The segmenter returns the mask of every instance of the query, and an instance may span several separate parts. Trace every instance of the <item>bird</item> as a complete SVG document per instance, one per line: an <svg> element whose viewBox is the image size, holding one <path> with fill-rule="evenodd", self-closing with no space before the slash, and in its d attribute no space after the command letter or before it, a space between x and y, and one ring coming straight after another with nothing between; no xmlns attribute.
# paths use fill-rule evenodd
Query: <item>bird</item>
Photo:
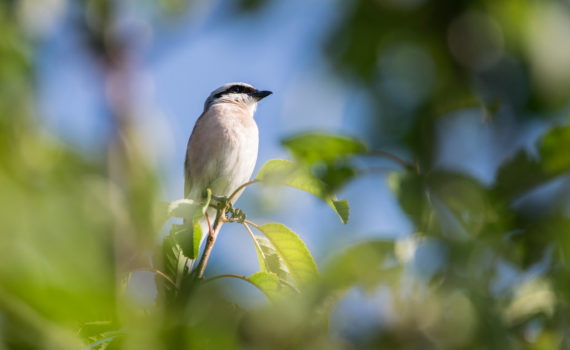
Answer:
<svg viewBox="0 0 570 350"><path fill-rule="evenodd" d="M250 180L257 160L259 137L258 128L254 118L258 102L273 93L267 90L259 90L246 83L239 82L225 84L211 92L204 104L204 109L194 126L188 142L184 168L184 198L200 202L204 200L209 188L215 197L228 197L240 186ZM242 191L231 199L232 205L238 199Z"/></svg>

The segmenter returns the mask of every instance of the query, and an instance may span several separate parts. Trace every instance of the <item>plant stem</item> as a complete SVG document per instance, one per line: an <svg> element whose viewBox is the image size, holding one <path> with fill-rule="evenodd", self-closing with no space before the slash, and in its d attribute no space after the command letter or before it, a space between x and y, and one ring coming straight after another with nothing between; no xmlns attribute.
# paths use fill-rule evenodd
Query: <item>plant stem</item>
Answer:
<svg viewBox="0 0 570 350"><path fill-rule="evenodd" d="M245 221L241 224L245 227L252 239L256 248L261 256L264 262L265 262L265 256L260 245L252 231L246 222Z"/></svg>
<svg viewBox="0 0 570 350"><path fill-rule="evenodd" d="M174 281L164 273L161 271L160 270L148 267L141 267L133 270L133 272L140 271L145 271L152 272L162 277L171 284L177 289L178 289L178 287Z"/></svg>
<svg viewBox="0 0 570 350"><path fill-rule="evenodd" d="M417 171L419 170L417 164L413 164L399 157L392 153L386 151L378 150L370 150L368 154L373 155L384 157L392 160L407 169L413 169Z"/></svg>
<svg viewBox="0 0 570 350"><path fill-rule="evenodd" d="M214 224L213 232L210 232L207 239L203 254L196 269L197 273L196 278L199 279L203 279L204 273L210 256L220 228L223 223L222 219L223 211L218 210Z"/></svg>
<svg viewBox="0 0 570 350"><path fill-rule="evenodd" d="M234 278L242 280L247 282L253 285L258 288L260 288L252 282L245 276L234 274L222 274L210 278L205 280L204 279L204 283L208 283L223 278ZM286 286L296 293L300 293L300 292L295 286L284 280L280 279L279 278L279 283L280 283Z"/></svg>
<svg viewBox="0 0 570 350"><path fill-rule="evenodd" d="M261 182L261 180L255 179L250 181L249 181L239 186L228 198L228 202L232 202L230 201L242 190L246 187L252 184L254 184L260 182Z"/></svg>

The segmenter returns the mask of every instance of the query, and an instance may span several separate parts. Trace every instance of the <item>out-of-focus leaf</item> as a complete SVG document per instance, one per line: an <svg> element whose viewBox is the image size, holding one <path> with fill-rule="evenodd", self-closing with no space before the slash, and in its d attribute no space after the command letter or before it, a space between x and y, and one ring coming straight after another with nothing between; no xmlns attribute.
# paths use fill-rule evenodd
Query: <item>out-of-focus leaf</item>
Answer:
<svg viewBox="0 0 570 350"><path fill-rule="evenodd" d="M514 289L514 297L510 304L504 311L504 315L505 321L509 324L517 324L537 314L543 314L549 318L553 315L556 301L556 297L549 282L541 277L527 282L522 285L518 286Z"/></svg>
<svg viewBox="0 0 570 350"><path fill-rule="evenodd" d="M401 270L401 266L395 253L395 245L393 241L366 241L349 248L337 257L323 269L322 279L330 290L341 289L345 289L355 285L360 285L369 288L371 288L382 282L393 282Z"/></svg>
<svg viewBox="0 0 570 350"><path fill-rule="evenodd" d="M207 189L207 196L202 202L198 202L194 200L190 199L182 199L171 202L168 207L168 216L182 218L186 220L195 220L201 218L205 213L210 203L212 194L210 189Z"/></svg>
<svg viewBox="0 0 570 350"><path fill-rule="evenodd" d="M548 181L559 175L570 172L570 130L570 126L556 127L543 135L538 142L538 146L539 154L538 158L533 157L523 150L519 151L511 158L505 161L499 169L494 188L498 194L511 198L521 195L535 187Z"/></svg>
<svg viewBox="0 0 570 350"><path fill-rule="evenodd" d="M303 241L292 231L282 224L276 223L268 223L257 227L269 240L277 253L282 259L296 284L301 288L305 287L316 279L318 275L317 267L309 251Z"/></svg>
<svg viewBox="0 0 570 350"><path fill-rule="evenodd" d="M211 199L211 192L208 188L206 198L200 203L190 199L182 199L174 201L169 205L168 212L169 216L179 217L185 219L182 225L173 224L170 233L179 245L183 253L187 258L194 259L198 257L199 253L199 248L202 236L200 221L204 216Z"/></svg>
<svg viewBox="0 0 570 350"><path fill-rule="evenodd" d="M324 162L329 163L333 162L337 159L364 152L368 149L363 142L347 136L318 133L310 133L288 138L282 141L282 144L287 147L294 157L300 161L310 164L317 162Z"/></svg>
<svg viewBox="0 0 570 350"><path fill-rule="evenodd" d="M315 176L308 168L299 165L287 160L277 159L273 159L265 163L260 170L256 179L260 181L268 184L289 186L312 194L326 201L338 214L343 223L347 223L349 218L348 203L346 200L342 201L338 201L333 196L328 195L324 183ZM337 211L337 206L341 207L342 211Z"/></svg>
<svg viewBox="0 0 570 350"><path fill-rule="evenodd" d="M497 177L494 188L500 195L509 199L526 192L546 180L547 176L544 172L539 161L531 156L526 152L522 150L515 154L512 158L506 160L501 166L498 171Z"/></svg>
<svg viewBox="0 0 570 350"><path fill-rule="evenodd" d="M160 252L155 257L155 266L173 281L174 281L176 285L175 287L161 276L155 274L155 279L157 286L158 294L158 298L164 301L172 301L176 294L176 287L181 285L182 278L187 271L184 255L181 248L172 235L168 235L163 241Z"/></svg>
<svg viewBox="0 0 570 350"><path fill-rule="evenodd" d="M255 238L261 248L261 252L257 251L258 261L259 259L260 270L263 272L270 272L275 274L282 280L291 282L291 276L287 267L287 266L283 260L279 255L267 237L261 236L255 236Z"/></svg>
<svg viewBox="0 0 570 350"><path fill-rule="evenodd" d="M543 169L549 174L557 175L566 172L570 172L570 125L568 126L560 127L556 127L549 131L541 140L539 148L539 153L541 158Z"/></svg>
<svg viewBox="0 0 570 350"><path fill-rule="evenodd" d="M431 211L427 196L427 190L424 179L421 174L418 174L410 172L395 172L389 175L388 182L389 186L396 195L401 207L418 228L424 228L429 218Z"/></svg>

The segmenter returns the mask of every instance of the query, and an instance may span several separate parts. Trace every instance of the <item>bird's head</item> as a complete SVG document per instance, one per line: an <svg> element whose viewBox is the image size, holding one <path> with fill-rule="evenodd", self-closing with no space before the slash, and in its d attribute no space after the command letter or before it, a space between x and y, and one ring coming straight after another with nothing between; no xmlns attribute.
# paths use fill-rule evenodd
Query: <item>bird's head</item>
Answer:
<svg viewBox="0 0 570 350"><path fill-rule="evenodd" d="M225 84L213 91L207 99L204 106L204 111L205 111L215 104L222 103L234 103L242 105L248 108L252 115L255 113L257 106L257 102L273 93L273 92L264 90L263 91L255 89L254 87L245 83L238 82L232 83Z"/></svg>

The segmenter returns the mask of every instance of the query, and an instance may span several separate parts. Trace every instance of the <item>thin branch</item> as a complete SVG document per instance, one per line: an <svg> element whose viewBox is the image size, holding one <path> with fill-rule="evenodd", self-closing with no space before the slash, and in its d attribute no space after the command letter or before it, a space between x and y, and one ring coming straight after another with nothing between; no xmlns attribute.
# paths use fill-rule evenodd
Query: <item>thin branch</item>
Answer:
<svg viewBox="0 0 570 350"><path fill-rule="evenodd" d="M249 181L239 186L228 198L228 202L232 202L230 201L242 190L246 187L253 184L261 182L261 180L255 179L250 181Z"/></svg>
<svg viewBox="0 0 570 350"><path fill-rule="evenodd" d="M210 232L207 239L203 254L196 269L197 273L196 278L199 279L203 279L205 269L212 251L215 242L220 229L223 222L222 218L223 214L222 211L218 210L214 224L213 232Z"/></svg>
<svg viewBox="0 0 570 350"><path fill-rule="evenodd" d="M250 220L246 220L248 219L244 220L244 223L248 224L254 227L259 230L259 225L256 224Z"/></svg>
<svg viewBox="0 0 570 350"><path fill-rule="evenodd" d="M246 229L251 237L256 247L264 262L265 262L265 256L260 245L252 231L246 222L243 222L242 224Z"/></svg>
<svg viewBox="0 0 570 350"><path fill-rule="evenodd" d="M407 169L413 169L417 171L419 170L418 168L418 164L413 164L399 157L392 153L386 151L380 150L369 150L368 154L387 158L401 165L402 166Z"/></svg>
<svg viewBox="0 0 570 350"><path fill-rule="evenodd" d="M222 274L210 278L205 280L204 279L204 283L208 283L223 278L234 278L242 280L247 282L253 285L257 288L260 289L260 288L245 276L241 275L233 274ZM297 293L300 293L298 289L294 286L285 280L279 279L279 283L284 285L288 287L292 290Z"/></svg>
<svg viewBox="0 0 570 350"><path fill-rule="evenodd" d="M133 272L140 271L145 271L152 272L162 277L167 281L173 285L177 290L178 288L178 287L174 281L164 273L161 271L160 270L148 267L141 267L133 270Z"/></svg>

